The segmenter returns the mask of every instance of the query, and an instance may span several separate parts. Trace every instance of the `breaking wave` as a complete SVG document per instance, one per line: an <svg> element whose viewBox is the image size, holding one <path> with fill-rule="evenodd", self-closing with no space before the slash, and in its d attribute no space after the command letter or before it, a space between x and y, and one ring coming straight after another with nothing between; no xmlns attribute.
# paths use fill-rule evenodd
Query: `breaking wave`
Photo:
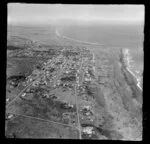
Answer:
<svg viewBox="0 0 150 144"><path fill-rule="evenodd" d="M138 69L135 65L135 62L132 58L130 51L131 50L126 48L122 50L124 51L123 52L125 63L126 66L128 71L136 78L137 82L137 86L142 90L143 77L142 74L143 68L139 68L138 66Z"/></svg>

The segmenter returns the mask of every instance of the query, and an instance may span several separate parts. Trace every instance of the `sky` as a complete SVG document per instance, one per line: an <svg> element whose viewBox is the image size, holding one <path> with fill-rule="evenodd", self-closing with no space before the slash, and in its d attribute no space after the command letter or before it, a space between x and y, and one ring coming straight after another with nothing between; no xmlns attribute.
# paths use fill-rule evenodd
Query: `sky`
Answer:
<svg viewBox="0 0 150 144"><path fill-rule="evenodd" d="M8 24L56 24L75 23L127 23L143 23L144 21L144 5L84 5L54 4L28 4L14 3L10 3L7 5L8 15Z"/></svg>

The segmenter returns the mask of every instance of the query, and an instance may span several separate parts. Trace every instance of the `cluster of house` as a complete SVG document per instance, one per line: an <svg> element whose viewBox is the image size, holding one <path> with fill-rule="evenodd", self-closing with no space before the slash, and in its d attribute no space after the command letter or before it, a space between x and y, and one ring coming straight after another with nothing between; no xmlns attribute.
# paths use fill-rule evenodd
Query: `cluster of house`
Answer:
<svg viewBox="0 0 150 144"><path fill-rule="evenodd" d="M79 73L83 72L83 82L89 82L93 79L92 74L94 75L94 67L91 63L92 57L93 55L88 52L90 51L83 51L84 53L84 55L81 51L81 55L76 54L72 55L70 50L70 55L71 55L69 59L67 57L67 59L61 54L53 59L49 59L48 61L43 63L43 69L41 70L33 70L32 74L26 78L26 83L25 81L26 86L30 84L31 82L33 87L42 86L56 86L54 87L61 86L70 89L72 89L74 85L78 84L79 82ZM90 105L86 105L85 103L80 111L83 115L85 117L91 121L93 121L92 116L92 109ZM87 133L90 136L94 133L93 128L94 127L85 127L82 129L83 133ZM26 96L28 92L32 92L32 90L30 88L24 92L21 96L24 97ZM67 103L63 105L66 108L73 108L74 106ZM11 115L7 118L11 118L13 116ZM45 97L49 97L49 95L45 95ZM54 96L53 96L54 98L56 97Z"/></svg>

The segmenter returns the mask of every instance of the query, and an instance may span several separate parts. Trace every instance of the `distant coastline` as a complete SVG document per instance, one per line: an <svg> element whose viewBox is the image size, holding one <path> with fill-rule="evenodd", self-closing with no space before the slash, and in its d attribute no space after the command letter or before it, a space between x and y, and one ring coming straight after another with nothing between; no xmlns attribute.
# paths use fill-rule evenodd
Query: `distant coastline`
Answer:
<svg viewBox="0 0 150 144"><path fill-rule="evenodd" d="M79 40L68 37L61 35L60 34L57 28L55 31L56 36L60 37L74 41L81 43L83 43L93 45L100 45L101 46L106 44L104 44L96 43L84 41Z"/></svg>

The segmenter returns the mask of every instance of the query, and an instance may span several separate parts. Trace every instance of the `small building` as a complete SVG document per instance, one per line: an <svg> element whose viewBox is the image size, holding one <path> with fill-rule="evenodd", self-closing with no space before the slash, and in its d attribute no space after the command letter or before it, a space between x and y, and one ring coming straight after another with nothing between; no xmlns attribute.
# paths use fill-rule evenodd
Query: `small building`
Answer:
<svg viewBox="0 0 150 144"><path fill-rule="evenodd" d="M13 114L8 114L7 118L10 119L13 117Z"/></svg>
<svg viewBox="0 0 150 144"><path fill-rule="evenodd" d="M86 133L90 135L94 133L94 128L89 126L89 127L82 128L84 129L82 130L84 134L85 133Z"/></svg>
<svg viewBox="0 0 150 144"><path fill-rule="evenodd" d="M7 98L6 101L7 103L9 100L9 98Z"/></svg>
<svg viewBox="0 0 150 144"><path fill-rule="evenodd" d="M91 115L91 107L87 105L88 106L84 106L82 110L83 114L87 116Z"/></svg>
<svg viewBox="0 0 150 144"><path fill-rule="evenodd" d="M25 97L26 95L26 93L24 93L23 92L22 97Z"/></svg>

